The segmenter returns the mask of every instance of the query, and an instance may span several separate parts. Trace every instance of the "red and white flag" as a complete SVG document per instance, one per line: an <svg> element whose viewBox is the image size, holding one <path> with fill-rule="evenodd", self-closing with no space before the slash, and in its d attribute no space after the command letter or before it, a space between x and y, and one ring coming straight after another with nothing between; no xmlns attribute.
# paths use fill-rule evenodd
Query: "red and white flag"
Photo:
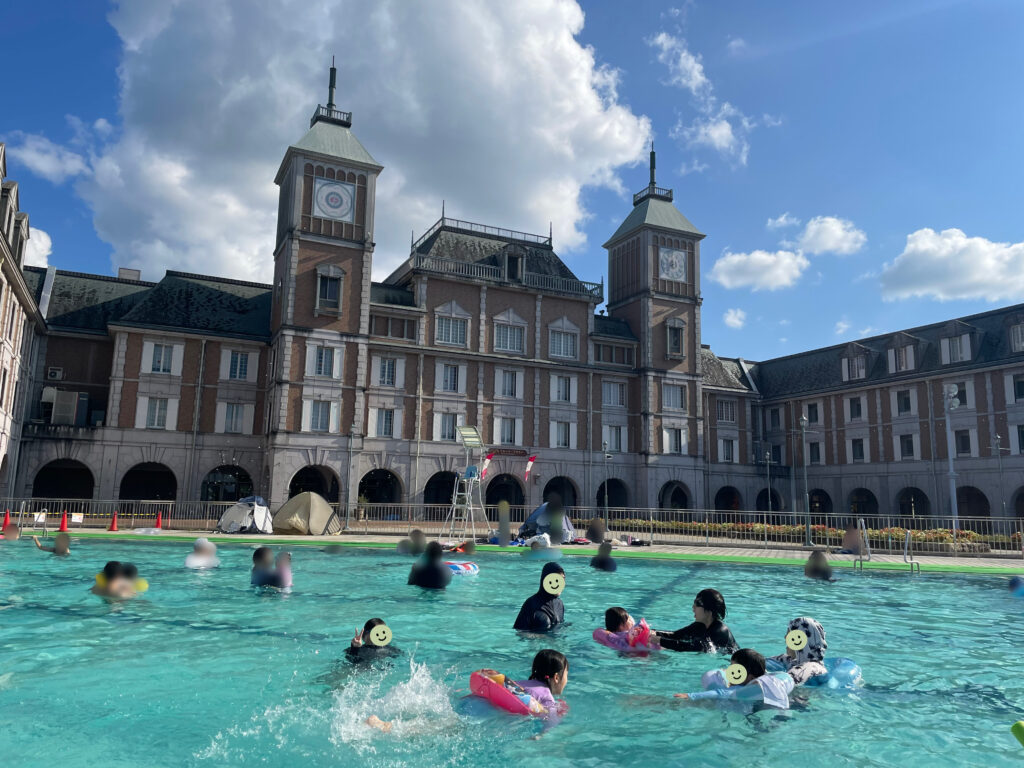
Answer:
<svg viewBox="0 0 1024 768"><path fill-rule="evenodd" d="M524 479L526 481L528 481L531 470L536 459L536 455L529 457L527 463Z"/></svg>
<svg viewBox="0 0 1024 768"><path fill-rule="evenodd" d="M494 453L486 455L480 475L480 479L483 480L486 476L487 471L493 457Z"/></svg>

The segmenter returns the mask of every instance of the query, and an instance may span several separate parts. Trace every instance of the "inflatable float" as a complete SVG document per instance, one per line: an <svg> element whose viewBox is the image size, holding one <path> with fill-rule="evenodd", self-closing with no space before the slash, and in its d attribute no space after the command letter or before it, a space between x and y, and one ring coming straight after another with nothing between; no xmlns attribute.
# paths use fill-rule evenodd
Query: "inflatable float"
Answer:
<svg viewBox="0 0 1024 768"><path fill-rule="evenodd" d="M479 568L477 564L473 562L463 561L446 561L445 565L451 569L454 575L477 575L479 572Z"/></svg>
<svg viewBox="0 0 1024 768"><path fill-rule="evenodd" d="M546 710L541 704L522 688L506 676L493 670L477 670L470 675L470 687L473 694L486 700L496 707L512 714L523 715L541 715L546 714Z"/></svg>
<svg viewBox="0 0 1024 768"><path fill-rule="evenodd" d="M620 632L611 632L602 628L594 629L593 638L598 643L622 653L643 654L661 650L656 637L652 635L651 631L643 617L631 630Z"/></svg>
<svg viewBox="0 0 1024 768"><path fill-rule="evenodd" d="M854 687L862 680L862 671L858 664L850 659L842 657L825 658L824 664L827 670L827 674L819 675L810 678L804 683L804 687L826 687L832 689L846 689ZM768 659L766 665L768 672L785 672L784 666L778 662Z"/></svg>

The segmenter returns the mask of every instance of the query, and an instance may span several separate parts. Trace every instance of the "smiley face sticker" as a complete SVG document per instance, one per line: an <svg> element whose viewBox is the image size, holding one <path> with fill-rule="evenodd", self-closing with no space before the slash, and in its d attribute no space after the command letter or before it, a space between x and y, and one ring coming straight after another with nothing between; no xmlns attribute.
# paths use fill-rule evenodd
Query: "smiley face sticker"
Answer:
<svg viewBox="0 0 1024 768"><path fill-rule="evenodd" d="M724 675L727 685L731 686L744 684L746 682L748 675L746 668L740 664L732 664L724 671Z"/></svg>
<svg viewBox="0 0 1024 768"><path fill-rule="evenodd" d="M556 597L561 594L565 587L565 578L563 574L559 573L550 573L542 579L542 586L545 592Z"/></svg>
<svg viewBox="0 0 1024 768"><path fill-rule="evenodd" d="M808 639L807 634L803 631L798 629L794 629L787 634L785 639L787 647L797 653L807 647Z"/></svg>
<svg viewBox="0 0 1024 768"><path fill-rule="evenodd" d="M369 635L369 640L372 645L376 647L384 647L390 644L393 637L392 632L388 626L384 624L380 624L371 629Z"/></svg>

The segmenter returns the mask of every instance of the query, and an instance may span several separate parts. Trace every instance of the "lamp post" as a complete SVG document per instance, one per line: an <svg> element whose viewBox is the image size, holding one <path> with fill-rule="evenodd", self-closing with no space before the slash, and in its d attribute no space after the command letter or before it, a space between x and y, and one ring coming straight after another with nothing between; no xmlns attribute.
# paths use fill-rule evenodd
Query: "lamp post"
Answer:
<svg viewBox="0 0 1024 768"><path fill-rule="evenodd" d="M811 521L811 516L809 502L809 489L807 475L808 458L807 454L806 429L809 421L805 413L799 417L799 421L801 432L801 451L803 459L802 465L804 492L804 503L806 519L805 528L805 547L813 547Z"/></svg>
<svg viewBox="0 0 1024 768"><path fill-rule="evenodd" d="M958 387L954 384L944 386L944 403L946 427L946 434L948 465L948 474L950 501L950 506L952 517L952 525L954 532L954 540L958 527L958 507L956 483L956 474L954 468L954 440L951 419L952 411L959 408Z"/></svg>
<svg viewBox="0 0 1024 768"><path fill-rule="evenodd" d="M772 461L771 456L771 451L770 449L765 452L765 457L767 476L768 493L767 500L768 513L771 514L772 510L772 492L771 473L770 469Z"/></svg>
<svg viewBox="0 0 1024 768"><path fill-rule="evenodd" d="M608 509L609 505L608 500L608 460L612 457L608 451L608 441L603 441L603 448L605 471L605 479L603 483L604 520L605 524L605 530L607 533L609 522L608 520L609 516Z"/></svg>
<svg viewBox="0 0 1024 768"><path fill-rule="evenodd" d="M351 426L348 444L348 474L346 492L350 499L351 494L351 488L353 473L354 443L357 433L357 425L354 421ZM342 532L350 532L351 508L351 502L346 498L345 509L345 520Z"/></svg>
<svg viewBox="0 0 1024 768"><path fill-rule="evenodd" d="M1006 508L1003 487L1003 481L1001 459L1003 451L1009 452L1009 448L1004 449L1001 445L1001 435L995 434L995 450L997 458L998 470L998 488L1002 512L1002 516L1006 518Z"/></svg>

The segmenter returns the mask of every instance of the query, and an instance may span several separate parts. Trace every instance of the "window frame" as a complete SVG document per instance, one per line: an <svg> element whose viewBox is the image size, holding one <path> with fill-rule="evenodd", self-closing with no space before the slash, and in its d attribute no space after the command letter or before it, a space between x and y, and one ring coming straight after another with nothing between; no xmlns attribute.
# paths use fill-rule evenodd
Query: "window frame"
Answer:
<svg viewBox="0 0 1024 768"><path fill-rule="evenodd" d="M330 420L331 402L328 400L315 400L311 402L309 427L311 432L326 433L330 432ZM323 428L319 427L321 416L322 418Z"/></svg>
<svg viewBox="0 0 1024 768"><path fill-rule="evenodd" d="M146 429L167 430L167 415L169 398L158 398L150 397L147 403L147 410Z"/></svg>
<svg viewBox="0 0 1024 768"><path fill-rule="evenodd" d="M548 351L551 358L574 360L578 359L579 343L579 332L561 329L549 328ZM563 351L564 343L571 340L571 354ZM562 340L556 346L555 339L557 338Z"/></svg>
<svg viewBox="0 0 1024 768"><path fill-rule="evenodd" d="M244 411L245 405L241 403L229 403L225 403L224 432L230 434L243 434L245 424Z"/></svg>
<svg viewBox="0 0 1024 768"><path fill-rule="evenodd" d="M516 419L512 417L504 417L499 417L499 429L500 427L499 441L501 446L516 445ZM510 436L507 431L510 427Z"/></svg>
<svg viewBox="0 0 1024 768"><path fill-rule="evenodd" d="M716 424L738 424L737 417L738 405L737 400L733 399L728 399L718 398L716 402ZM732 415L731 419L723 416L723 406L728 406L732 411Z"/></svg>
<svg viewBox="0 0 1024 768"><path fill-rule="evenodd" d="M340 316L344 308L344 286L346 274L342 268L336 265L322 263L317 265L316 270L317 279L315 293L314 316L325 315ZM324 287L335 284L336 280L337 289L336 306L331 303L324 303ZM327 302L331 301L328 295Z"/></svg>
<svg viewBox="0 0 1024 768"><path fill-rule="evenodd" d="M230 350L228 379L234 381L244 381L248 380L248 365L250 353L246 351L234 350Z"/></svg>
<svg viewBox="0 0 1024 768"><path fill-rule="evenodd" d="M684 453L683 448L684 444L683 437L683 429L679 427L669 427L665 429L669 438L668 453L675 455L681 455Z"/></svg>
<svg viewBox="0 0 1024 768"><path fill-rule="evenodd" d="M395 409L387 408L379 408L377 411L376 437L394 438L395 414ZM387 430L383 429L383 425L387 425Z"/></svg>
<svg viewBox="0 0 1024 768"><path fill-rule="evenodd" d="M555 445L551 447L562 449L571 449L571 426L570 422L564 421L555 421Z"/></svg>
<svg viewBox="0 0 1024 768"><path fill-rule="evenodd" d="M457 364L442 362L442 379L440 391L450 393L460 393L460 366Z"/></svg>
<svg viewBox="0 0 1024 768"><path fill-rule="evenodd" d="M518 354L525 354L526 336L526 326L520 324L503 321L494 321L494 351ZM502 347L500 341L502 329L505 329L506 340L510 341L517 332L518 334L519 347L513 346L509 343Z"/></svg>
<svg viewBox="0 0 1024 768"><path fill-rule="evenodd" d="M861 421L864 419L863 412L863 402L861 396L848 396L848 406L850 417L849 422L855 422ZM857 411L856 417L852 411L854 410L854 403L856 403Z"/></svg>
<svg viewBox="0 0 1024 768"><path fill-rule="evenodd" d="M911 415L913 414L913 401L910 389L901 389L896 391L896 415L899 417ZM905 394L905 399L906 409L903 408L903 397Z"/></svg>
<svg viewBox="0 0 1024 768"><path fill-rule="evenodd" d="M914 441L914 435L910 433L899 434L900 460L911 460L916 459ZM907 448L909 445L909 454Z"/></svg>
<svg viewBox="0 0 1024 768"><path fill-rule="evenodd" d="M687 387L685 383L663 383L663 410L670 410L684 413L687 412ZM668 394L669 390L676 390L678 393L678 405L670 404Z"/></svg>
<svg viewBox="0 0 1024 768"><path fill-rule="evenodd" d="M464 348L468 346L469 332L469 319L451 315L439 314L435 316L435 344L447 346ZM461 327L461 341L453 341L454 333L455 329ZM447 326L448 333L443 334L441 330ZM447 335L447 339L442 337Z"/></svg>
<svg viewBox="0 0 1024 768"><path fill-rule="evenodd" d="M162 374L171 374L173 370L173 356L174 344L153 343L151 364L149 373ZM157 367L157 360L158 350L160 354L160 368Z"/></svg>
<svg viewBox="0 0 1024 768"><path fill-rule="evenodd" d="M448 442L453 442L457 441L458 414L454 413L441 413L439 425L439 439ZM450 420L450 432L446 430L446 420Z"/></svg>
<svg viewBox="0 0 1024 768"><path fill-rule="evenodd" d="M519 389L519 371L510 369L500 369L501 374L500 397L510 399L520 399ZM512 383L512 394L509 394L507 385L510 379Z"/></svg>
<svg viewBox="0 0 1024 768"><path fill-rule="evenodd" d="M602 383L602 407L609 408L625 408L627 399L627 386L626 382L615 380L604 380ZM610 399L608 397L609 389L613 389L618 396Z"/></svg>
<svg viewBox="0 0 1024 768"><path fill-rule="evenodd" d="M971 433L970 429L960 429L954 431L953 435L954 439L955 457L969 457L973 455ZM966 451L961 451L961 438L966 436Z"/></svg>
<svg viewBox="0 0 1024 768"><path fill-rule="evenodd" d="M334 372L334 360L335 348L327 345L316 345L314 371L314 376L333 378Z"/></svg>
<svg viewBox="0 0 1024 768"><path fill-rule="evenodd" d="M811 465L822 465L821 446L821 442L817 441L808 443L808 463Z"/></svg>
<svg viewBox="0 0 1024 768"><path fill-rule="evenodd" d="M572 376L561 374L555 374L555 397L554 402L564 404L572 404ZM564 397L562 397L562 385L565 384Z"/></svg>
<svg viewBox="0 0 1024 768"><path fill-rule="evenodd" d="M607 451L611 453L623 453L623 448L622 432L623 428L622 425L607 425ZM615 435L614 441L611 437Z"/></svg>
<svg viewBox="0 0 1024 768"><path fill-rule="evenodd" d="M850 459L851 463L866 463L866 456L864 438L851 438L850 455ZM860 455L858 459L857 455L857 449L860 448Z"/></svg>

